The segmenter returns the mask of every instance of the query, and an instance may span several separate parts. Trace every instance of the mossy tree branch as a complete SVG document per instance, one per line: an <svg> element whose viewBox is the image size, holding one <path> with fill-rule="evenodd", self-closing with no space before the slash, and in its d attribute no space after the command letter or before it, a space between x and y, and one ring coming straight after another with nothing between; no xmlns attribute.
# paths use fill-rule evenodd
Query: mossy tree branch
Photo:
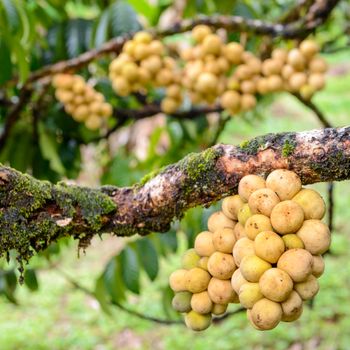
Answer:
<svg viewBox="0 0 350 350"><path fill-rule="evenodd" d="M181 218L189 208L199 205L209 205L225 196L236 192L239 180L245 175L251 173L265 176L274 169L285 168L295 171L301 178L304 184L350 179L350 126L343 128L332 128L296 133L267 134L248 141L239 146L225 145L219 144L203 152L190 154L177 163L168 166L132 187L120 188L109 186L98 189L92 189L76 186L69 186L61 183L54 185L44 181L40 181L4 166L0 166L0 254L4 255L14 248L19 254L19 258L27 260L37 251L43 250L47 245L63 236L72 236L80 241L83 247L95 234L110 233L120 236L130 236L134 234L147 234L153 231L164 232L168 230L172 221L177 218Z"/></svg>

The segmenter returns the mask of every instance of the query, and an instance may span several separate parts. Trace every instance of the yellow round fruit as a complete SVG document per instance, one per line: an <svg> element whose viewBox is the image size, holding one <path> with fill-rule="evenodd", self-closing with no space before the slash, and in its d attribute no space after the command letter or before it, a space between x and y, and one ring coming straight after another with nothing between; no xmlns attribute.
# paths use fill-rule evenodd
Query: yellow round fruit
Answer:
<svg viewBox="0 0 350 350"><path fill-rule="evenodd" d="M208 292L211 300L216 304L227 304L237 300L238 297L236 293L233 291L230 280L223 280L213 277L210 281L208 287Z"/></svg>
<svg viewBox="0 0 350 350"><path fill-rule="evenodd" d="M315 88L308 84L306 84L301 87L299 92L302 98L304 98L306 100L310 100L314 94L316 90Z"/></svg>
<svg viewBox="0 0 350 350"><path fill-rule="evenodd" d="M245 224L248 219L248 218L252 216L252 213L248 204L246 202L238 211L238 220L240 224L244 227Z"/></svg>
<svg viewBox="0 0 350 350"><path fill-rule="evenodd" d="M175 113L179 106L179 104L178 100L169 97L165 97L161 102L161 109L164 113L169 114Z"/></svg>
<svg viewBox="0 0 350 350"><path fill-rule="evenodd" d="M301 190L302 186L300 178L294 172L284 169L279 169L271 172L266 179L266 187L271 189L276 192L279 197L282 201L286 200L291 199Z"/></svg>
<svg viewBox="0 0 350 350"><path fill-rule="evenodd" d="M325 78L323 74L319 73L314 73L310 75L308 79L308 83L311 87L317 91L323 89L325 85Z"/></svg>
<svg viewBox="0 0 350 350"><path fill-rule="evenodd" d="M305 58L299 49L296 48L289 51L287 61L289 65L290 65L296 70L300 71L304 69L305 65Z"/></svg>
<svg viewBox="0 0 350 350"><path fill-rule="evenodd" d="M264 272L259 281L260 290L263 295L270 300L277 302L282 302L286 300L289 296L293 288L293 282L290 276L284 271L278 268L271 268Z"/></svg>
<svg viewBox="0 0 350 350"><path fill-rule="evenodd" d="M191 303L192 293L188 292L179 292L177 293L176 293L172 300L172 306L174 309L175 310L182 313L191 311Z"/></svg>
<svg viewBox="0 0 350 350"><path fill-rule="evenodd" d="M212 310L212 315L222 315L226 312L228 304L214 304Z"/></svg>
<svg viewBox="0 0 350 350"><path fill-rule="evenodd" d="M250 196L249 201L248 203L252 213L255 214L262 214L269 217L274 207L280 202L279 198L276 193L272 190L268 188L263 188L258 190L257 190Z"/></svg>
<svg viewBox="0 0 350 350"><path fill-rule="evenodd" d="M243 111L247 111L252 109L256 106L257 102L255 95L249 94L244 93L241 97L241 108Z"/></svg>
<svg viewBox="0 0 350 350"><path fill-rule="evenodd" d="M283 78L283 79L288 80L289 80L289 79L292 75L293 74L295 73L295 69L290 65L286 65L284 66L283 66L281 74Z"/></svg>
<svg viewBox="0 0 350 350"><path fill-rule="evenodd" d="M236 242L236 239L234 231L232 228L224 228L218 230L214 232L213 237L213 244L216 250L223 253L230 253L231 255L234 246Z"/></svg>
<svg viewBox="0 0 350 350"><path fill-rule="evenodd" d="M318 293L319 289L319 284L316 277L312 275L310 275L305 281L298 283L294 284L294 288L303 300L307 300L311 299Z"/></svg>
<svg viewBox="0 0 350 350"><path fill-rule="evenodd" d="M281 304L283 314L282 317L282 321L287 322L291 322L297 320L301 315L303 311L303 302L301 298L297 292L293 290L287 299L283 302Z"/></svg>
<svg viewBox="0 0 350 350"><path fill-rule="evenodd" d="M149 44L152 40L153 37L152 36L150 33L143 31L138 31L133 37L133 41L136 43L140 43Z"/></svg>
<svg viewBox="0 0 350 350"><path fill-rule="evenodd" d="M160 56L164 54L165 48L164 50L164 46L162 42L158 40L152 40L150 44L148 46L148 51L150 55L156 55Z"/></svg>
<svg viewBox="0 0 350 350"><path fill-rule="evenodd" d="M306 220L311 219L322 219L325 213L326 209L324 201L320 194L316 191L312 189L307 189L303 188L292 199L301 206L304 212L305 218Z"/></svg>
<svg viewBox="0 0 350 350"><path fill-rule="evenodd" d="M214 212L209 218L207 223L209 231L214 232L220 229L226 228L230 228L234 229L236 222L232 220L225 216L225 214L221 211L217 211L219 212Z"/></svg>
<svg viewBox="0 0 350 350"><path fill-rule="evenodd" d="M282 238L284 242L285 246L287 250L289 249L300 248L304 248L304 244L302 240L295 234L285 234L287 235L283 235Z"/></svg>
<svg viewBox="0 0 350 350"><path fill-rule="evenodd" d="M192 295L191 302L190 304L192 308L195 312L202 314L207 314L211 312L213 307L213 303L211 300L207 291L204 291L200 293L196 293Z"/></svg>
<svg viewBox="0 0 350 350"><path fill-rule="evenodd" d="M187 290L191 292L192 293L199 293L206 290L208 286L211 277L208 272L200 268L196 267L193 268L187 271L186 278L186 284Z"/></svg>
<svg viewBox="0 0 350 350"><path fill-rule="evenodd" d="M240 287L244 284L249 282L242 276L240 269L236 269L238 270L235 270L231 278L231 285L234 291L238 294L239 294Z"/></svg>
<svg viewBox="0 0 350 350"><path fill-rule="evenodd" d="M246 255L248 256L244 256L240 263L239 267L243 277L249 282L258 282L260 278L264 273L266 271L270 269L271 269L271 264L255 255Z"/></svg>
<svg viewBox="0 0 350 350"><path fill-rule="evenodd" d="M172 83L173 81L173 72L169 69L165 68L161 68L156 75L155 80L156 84L161 87L166 86Z"/></svg>
<svg viewBox="0 0 350 350"><path fill-rule="evenodd" d="M261 72L262 67L262 63L260 59L256 57L251 57L253 58L248 59L246 63L247 65L251 70L254 74L260 74Z"/></svg>
<svg viewBox="0 0 350 350"><path fill-rule="evenodd" d="M276 75L270 75L267 79L267 83L268 91L270 92L274 92L281 91L283 88L283 81L281 77L279 75L275 74Z"/></svg>
<svg viewBox="0 0 350 350"><path fill-rule="evenodd" d="M244 226L238 222L235 226L234 230L235 238L236 236L236 241L237 241L242 238L245 237L247 237Z"/></svg>
<svg viewBox="0 0 350 350"><path fill-rule="evenodd" d="M197 267L198 262L200 258L200 257L196 252L194 248L188 250L183 254L181 262L182 268L183 268L188 270L192 268Z"/></svg>
<svg viewBox="0 0 350 350"><path fill-rule="evenodd" d="M249 79L253 76L253 72L251 68L248 65L244 64L240 64L236 69L234 73L234 75L237 79L241 80L245 80Z"/></svg>
<svg viewBox="0 0 350 350"><path fill-rule="evenodd" d="M196 25L192 30L192 34L191 32L193 39L199 43L201 43L204 39L205 37L212 33L212 31L209 26L205 25Z"/></svg>
<svg viewBox="0 0 350 350"><path fill-rule="evenodd" d="M209 257L208 264L208 270L209 272L213 277L221 279L226 280L231 278L233 273L236 269L236 265L234 261L233 255L220 252L215 252Z"/></svg>
<svg viewBox="0 0 350 350"><path fill-rule="evenodd" d="M239 111L241 103L241 96L238 92L230 90L226 91L225 91L220 98L220 102L222 107L225 109L237 111Z"/></svg>
<svg viewBox="0 0 350 350"><path fill-rule="evenodd" d="M311 40L305 40L300 43L299 48L304 57L305 57L308 59L312 58L313 56L319 52L319 46L315 41Z"/></svg>
<svg viewBox="0 0 350 350"><path fill-rule="evenodd" d="M238 194L233 196L225 197L222 203L222 210L225 215L232 220L237 220L238 218L237 219L238 210L242 207L244 203Z"/></svg>
<svg viewBox="0 0 350 350"><path fill-rule="evenodd" d="M56 74L53 78L52 82L55 88L58 89L63 89L68 90L72 89L72 87L75 81L74 76L69 74Z"/></svg>
<svg viewBox="0 0 350 350"><path fill-rule="evenodd" d="M299 248L290 249L283 253L283 254L278 261L277 266L280 269L288 273L291 278L292 278L294 282L298 282L305 281L312 271L313 262L313 258L311 254L307 250Z"/></svg>
<svg viewBox="0 0 350 350"><path fill-rule="evenodd" d="M166 93L167 97L171 97L172 98L177 99L181 98L181 86L177 84L173 84L169 86L168 86L166 90Z"/></svg>
<svg viewBox="0 0 350 350"><path fill-rule="evenodd" d="M187 291L187 275L188 271L184 269L178 269L173 272L169 277L169 284L171 289L175 292L180 292Z"/></svg>
<svg viewBox="0 0 350 350"><path fill-rule="evenodd" d="M273 59L266 59L262 64L262 71L265 76L276 75L280 74L283 66L283 62L279 60Z"/></svg>
<svg viewBox="0 0 350 350"><path fill-rule="evenodd" d="M312 275L313 275L317 278L319 278L323 273L325 269L325 263L323 257L320 255L314 255L313 258Z"/></svg>
<svg viewBox="0 0 350 350"><path fill-rule="evenodd" d="M288 51L286 49L282 48L275 48L272 52L271 56L274 60L278 60L280 62L285 63L287 60L288 55Z"/></svg>
<svg viewBox="0 0 350 350"><path fill-rule="evenodd" d="M297 233L298 237L303 241L306 251L307 249L312 255L317 255L325 253L328 249L330 245L331 241L331 237L330 232L328 226L319 220L311 219L309 220L305 220L303 224Z"/></svg>
<svg viewBox="0 0 350 350"><path fill-rule="evenodd" d="M245 256L255 255L254 246L254 241L251 240L245 237L243 237L237 241L233 249L233 255L235 262L235 264L239 267L242 260Z"/></svg>
<svg viewBox="0 0 350 350"><path fill-rule="evenodd" d="M215 248L213 244L213 233L212 233L208 231L204 231L200 233L196 236L196 237L194 245L194 248L197 254L201 256L206 256L208 257L215 252Z"/></svg>
<svg viewBox="0 0 350 350"><path fill-rule="evenodd" d="M208 263L209 257L201 257L197 263L197 267L201 268L207 271L208 271Z"/></svg>
<svg viewBox="0 0 350 350"><path fill-rule="evenodd" d="M100 105L100 112L102 117L106 117L107 118L111 116L113 112L113 110L112 106L108 103L105 102Z"/></svg>
<svg viewBox="0 0 350 350"><path fill-rule="evenodd" d="M296 233L302 225L304 220L304 214L303 210L301 206L295 202L291 200L286 200L279 203L272 209L271 216L271 223L275 231L281 234Z"/></svg>
<svg viewBox="0 0 350 350"><path fill-rule="evenodd" d="M219 55L221 51L222 45L223 44L221 39L218 35L214 34L210 34L206 36L205 36L202 43L202 47L204 54L209 55L207 54Z"/></svg>
<svg viewBox="0 0 350 350"><path fill-rule="evenodd" d="M85 105L81 105L76 107L73 113L74 115L74 119L77 121L82 121L86 120L86 119L89 115L89 108Z"/></svg>
<svg viewBox="0 0 350 350"><path fill-rule="evenodd" d="M122 69L122 76L130 82L135 82L138 78L138 66L133 62L126 62Z"/></svg>
<svg viewBox="0 0 350 350"><path fill-rule="evenodd" d="M325 60L320 57L314 57L309 63L309 69L311 72L312 73L324 73L326 72L328 67L326 62L325 61Z"/></svg>
<svg viewBox="0 0 350 350"><path fill-rule="evenodd" d="M261 214L255 214L248 218L245 224L245 232L248 238L252 240L254 240L259 233L265 231L272 231L272 226L269 217L266 216Z"/></svg>
<svg viewBox="0 0 350 350"><path fill-rule="evenodd" d="M206 329L210 326L212 318L210 314L205 315L201 314L198 313L192 310L193 311L191 311L185 315L185 323L187 327L194 331L202 331Z"/></svg>
<svg viewBox="0 0 350 350"><path fill-rule="evenodd" d="M216 92L216 91L218 84L218 80L215 74L204 72L199 75L196 85L196 90L202 93L211 93Z"/></svg>
<svg viewBox="0 0 350 350"><path fill-rule="evenodd" d="M228 60L225 57L221 56L216 60L216 63L218 66L220 70L220 73L225 73L229 70L230 66L230 64Z"/></svg>
<svg viewBox="0 0 350 350"><path fill-rule="evenodd" d="M92 130L96 130L101 127L102 123L101 118L97 115L91 114L93 115L89 115L89 116L85 121L85 125L88 129Z"/></svg>
<svg viewBox="0 0 350 350"><path fill-rule="evenodd" d="M58 100L64 104L67 104L73 100L75 96L74 93L68 90L57 89L55 92L55 96Z"/></svg>
<svg viewBox="0 0 350 350"><path fill-rule="evenodd" d="M265 330L269 330L275 328L281 320L282 316L282 308L280 304L265 298L263 298L256 302L252 309L250 314L252 322L259 328L257 329Z"/></svg>
<svg viewBox="0 0 350 350"><path fill-rule="evenodd" d="M129 95L131 91L131 87L129 83L124 77L121 76L112 81L112 85L115 91L121 96L125 96Z"/></svg>
<svg viewBox="0 0 350 350"><path fill-rule="evenodd" d="M281 237L277 234L271 231L264 231L259 233L256 237L254 241L254 246L255 254L259 257L268 262L272 263L276 263L285 250L285 246L283 241Z"/></svg>
<svg viewBox="0 0 350 350"><path fill-rule="evenodd" d="M262 177L255 175L250 174L245 176L240 180L238 188L238 193L242 200L246 202L248 202L249 198L253 192L254 192L259 189L267 187L266 186L265 181Z"/></svg>
<svg viewBox="0 0 350 350"><path fill-rule="evenodd" d="M307 82L307 77L306 73L302 72L294 72L290 77L288 82L290 87L292 90L293 91L299 91Z"/></svg>
<svg viewBox="0 0 350 350"><path fill-rule="evenodd" d="M147 58L141 61L140 65L147 70L152 74L156 74L162 67L162 63L161 58L157 55L152 55Z"/></svg>
<svg viewBox="0 0 350 350"><path fill-rule="evenodd" d="M242 284L242 285L239 290L239 294L238 292L240 302L242 306L249 309L253 307L256 302L264 297L261 292L260 290L259 283L254 283L249 282Z"/></svg>
<svg viewBox="0 0 350 350"><path fill-rule="evenodd" d="M269 91L270 93L268 79L266 78L260 78L257 82L257 90L259 94L263 95L268 93Z"/></svg>
<svg viewBox="0 0 350 350"><path fill-rule="evenodd" d="M134 56L135 60L140 61L144 59L149 56L151 52L150 53L149 45L147 44L140 43L136 45L135 45L133 53L133 58Z"/></svg>
<svg viewBox="0 0 350 350"><path fill-rule="evenodd" d="M224 54L227 59L232 63L234 64L238 64L241 63L243 53L244 49L242 45L238 43L234 42L229 42L224 48Z"/></svg>
<svg viewBox="0 0 350 350"><path fill-rule="evenodd" d="M241 86L242 87L240 87L243 94L248 94L252 95L255 94L256 90L256 86L254 82L250 80L244 80L246 81L242 81Z"/></svg>

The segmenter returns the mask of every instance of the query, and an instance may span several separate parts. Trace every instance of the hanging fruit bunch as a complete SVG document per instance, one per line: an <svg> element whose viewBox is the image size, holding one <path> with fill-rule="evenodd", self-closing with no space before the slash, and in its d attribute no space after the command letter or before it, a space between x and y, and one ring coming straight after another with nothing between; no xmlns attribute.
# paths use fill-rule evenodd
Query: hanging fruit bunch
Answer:
<svg viewBox="0 0 350 350"><path fill-rule="evenodd" d="M146 93L152 88L166 88L165 98L162 101L162 110L167 113L171 113L177 110L182 102L181 88L179 84L180 80L180 75L174 59L166 54L165 46L161 41L153 39L152 35L142 31L135 34L135 36L124 45L122 52L119 56L112 61L109 67L109 76L113 87L116 93L121 96L127 96L134 92L139 92Z"/></svg>
<svg viewBox="0 0 350 350"><path fill-rule="evenodd" d="M324 262L322 256L330 247L330 232L328 226L321 221L325 213L325 204L319 193L311 189L303 188L299 177L292 171L281 169L272 172L265 178L254 175L247 175L241 179L238 189L238 195L228 197L223 200L222 210L211 215L208 221L208 230L197 235L194 248L187 251L182 258L182 268L173 272L169 279L170 286L175 293L173 300L173 309L185 314L185 322L188 328L198 331L208 328L214 316L224 314L229 303L240 303L247 311L247 316L252 326L259 330L268 330L277 326L280 321L289 322L297 320L302 314L304 301L311 299L316 295L319 289L318 279L324 271Z"/></svg>
<svg viewBox="0 0 350 350"><path fill-rule="evenodd" d="M87 128L94 130L99 129L102 125L104 120L112 115L112 106L106 102L104 96L87 83L81 76L68 74L58 74L53 77L52 83L55 89L55 96L64 106L65 111L72 116L72 118L78 122L84 122Z"/></svg>

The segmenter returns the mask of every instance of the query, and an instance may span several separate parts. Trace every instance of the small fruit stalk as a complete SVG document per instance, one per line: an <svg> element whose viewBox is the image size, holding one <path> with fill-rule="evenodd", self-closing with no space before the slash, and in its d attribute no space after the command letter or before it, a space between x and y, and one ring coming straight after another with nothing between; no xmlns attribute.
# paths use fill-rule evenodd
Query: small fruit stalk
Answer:
<svg viewBox="0 0 350 350"><path fill-rule="evenodd" d="M99 129L103 124L104 119L109 118L112 114L112 106L106 102L104 96L89 85L85 81L81 76L68 74L56 74L52 80L52 84L56 90L55 93L56 98L63 104L66 112L72 116L72 118L78 122L84 122L87 128L94 130Z"/></svg>
<svg viewBox="0 0 350 350"><path fill-rule="evenodd" d="M318 278L323 274L324 266L322 255L328 250L330 243L330 232L327 226L321 221L325 213L325 204L321 196L314 190L302 187L300 178L292 171L282 169L271 172L266 179L256 175L247 175L240 180L237 195L225 198L222 203L222 210L211 215L208 221L208 230L197 235L194 248L187 250L182 259L182 268L172 273L169 279L170 286L175 293L173 304L174 309L185 314L185 323L189 328L198 331L208 328L213 316L225 313L228 303L240 303L247 311L247 316L253 327L259 330L268 330L277 326L280 321L289 322L297 320L302 314L304 301L314 298L319 289Z"/></svg>

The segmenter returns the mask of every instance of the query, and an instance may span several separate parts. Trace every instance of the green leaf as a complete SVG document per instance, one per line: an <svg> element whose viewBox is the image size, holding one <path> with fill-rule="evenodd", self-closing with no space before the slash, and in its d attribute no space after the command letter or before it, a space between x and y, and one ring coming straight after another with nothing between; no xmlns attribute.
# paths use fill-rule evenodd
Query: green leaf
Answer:
<svg viewBox="0 0 350 350"><path fill-rule="evenodd" d="M177 251L178 245L177 239L176 232L175 230L171 230L167 232L159 235L159 238L163 245L169 248L170 251L175 252Z"/></svg>
<svg viewBox="0 0 350 350"><path fill-rule="evenodd" d="M17 285L17 278L15 273L14 270L9 270L5 272L6 290L9 294L13 294L15 292Z"/></svg>
<svg viewBox="0 0 350 350"><path fill-rule="evenodd" d="M108 263L105 269L104 274L104 281L106 289L112 300L116 302L119 302L125 299L125 290L123 281L121 275L121 267L117 256L111 259Z"/></svg>
<svg viewBox="0 0 350 350"><path fill-rule="evenodd" d="M138 253L142 266L151 280L153 281L157 276L159 268L158 259L158 254L151 240L146 237L136 241L136 245L138 252Z"/></svg>
<svg viewBox="0 0 350 350"><path fill-rule="evenodd" d="M149 24L154 24L154 22L157 17L159 10L158 6L153 6L149 1L145 0L128 0L128 2L138 13L143 15L147 19Z"/></svg>
<svg viewBox="0 0 350 350"><path fill-rule="evenodd" d="M9 30L12 34L17 33L18 33L21 28L21 20L14 1L10 0L1 0L0 3L2 6L6 14L7 24Z"/></svg>
<svg viewBox="0 0 350 350"><path fill-rule="evenodd" d="M138 257L134 249L130 246L126 246L123 250L119 256L121 265L122 273L122 278L127 288L134 293L139 294L140 290L139 279L140 275L139 270L140 269Z"/></svg>
<svg viewBox="0 0 350 350"><path fill-rule="evenodd" d="M0 85L1 85L7 81L12 77L12 72L11 53L7 44L0 35L0 65L1 69L0 80Z"/></svg>
<svg viewBox="0 0 350 350"><path fill-rule="evenodd" d="M104 274L103 274L97 279L94 292L95 297L99 303L101 307L101 308L106 314L111 315L110 304L107 297L106 288L104 280Z"/></svg>
<svg viewBox="0 0 350 350"><path fill-rule="evenodd" d="M99 47L107 40L108 36L109 19L110 19L108 10L105 10L100 17L97 23L97 24L94 37L94 43L96 47Z"/></svg>
<svg viewBox="0 0 350 350"><path fill-rule="evenodd" d="M37 291L39 288L39 286L35 270L33 269L26 269L24 276L24 282L27 287L32 291Z"/></svg>
<svg viewBox="0 0 350 350"><path fill-rule="evenodd" d="M65 169L59 157L57 149L58 146L54 136L46 131L44 124L40 123L38 125L39 137L39 141L40 149L44 159L49 160L51 169L55 171L61 175L65 175Z"/></svg>
<svg viewBox="0 0 350 350"><path fill-rule="evenodd" d="M111 24L112 32L113 36L118 36L123 34L137 31L141 29L141 26L137 19L137 15L133 8L129 4L124 1L116 1L110 8Z"/></svg>

